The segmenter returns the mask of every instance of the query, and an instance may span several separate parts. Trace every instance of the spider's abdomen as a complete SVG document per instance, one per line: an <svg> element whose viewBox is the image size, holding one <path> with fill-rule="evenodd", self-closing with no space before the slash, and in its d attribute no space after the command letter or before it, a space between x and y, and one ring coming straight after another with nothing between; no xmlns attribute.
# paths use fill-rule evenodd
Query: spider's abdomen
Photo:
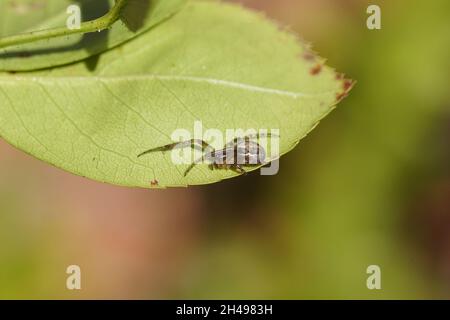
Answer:
<svg viewBox="0 0 450 320"><path fill-rule="evenodd" d="M219 150L213 152L205 155L205 160L210 163L215 165L216 168L220 168L225 169L229 167L229 165L255 165L264 163L266 157L266 153L263 147L261 147L258 143L251 141L246 141L242 140L237 142L234 146Z"/></svg>
<svg viewBox="0 0 450 320"><path fill-rule="evenodd" d="M236 156L238 164L260 164L264 162L266 155L264 148L254 141L250 141L238 141L236 148Z"/></svg>

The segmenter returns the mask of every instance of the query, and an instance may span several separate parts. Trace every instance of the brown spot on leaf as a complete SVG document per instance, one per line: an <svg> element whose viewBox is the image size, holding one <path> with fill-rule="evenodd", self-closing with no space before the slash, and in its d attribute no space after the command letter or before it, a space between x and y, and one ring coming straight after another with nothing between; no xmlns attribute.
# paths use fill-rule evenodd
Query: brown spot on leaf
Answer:
<svg viewBox="0 0 450 320"><path fill-rule="evenodd" d="M345 79L343 83L343 87L344 91L348 92L351 88L353 85L353 81L348 79Z"/></svg>
<svg viewBox="0 0 450 320"><path fill-rule="evenodd" d="M337 93L336 97L336 101L339 102L348 96L349 91L351 90L355 82L349 79L343 79L342 82L342 89L343 91L339 93Z"/></svg>
<svg viewBox="0 0 450 320"><path fill-rule="evenodd" d="M318 75L322 70L322 65L320 64L315 65L314 67L310 69L310 74L314 76L314 75Z"/></svg>
<svg viewBox="0 0 450 320"><path fill-rule="evenodd" d="M155 179L150 182L150 183L152 187L155 187L159 185L159 183L157 179Z"/></svg>
<svg viewBox="0 0 450 320"><path fill-rule="evenodd" d="M316 57L314 53L308 50L304 52L302 56L304 60L308 61L313 62L316 60Z"/></svg>

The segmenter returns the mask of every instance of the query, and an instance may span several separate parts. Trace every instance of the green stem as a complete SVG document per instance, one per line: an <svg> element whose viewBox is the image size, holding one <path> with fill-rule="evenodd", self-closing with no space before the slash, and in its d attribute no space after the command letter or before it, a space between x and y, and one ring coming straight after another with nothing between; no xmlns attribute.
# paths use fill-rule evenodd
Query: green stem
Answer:
<svg viewBox="0 0 450 320"><path fill-rule="evenodd" d="M100 18L94 20L81 23L79 29L69 29L66 27L61 27L44 30L36 31L5 37L0 39L0 49L11 46L19 45L37 41L47 39L81 33L99 32L109 27L119 19L121 10L124 7L128 0L116 0L115 4L109 12Z"/></svg>

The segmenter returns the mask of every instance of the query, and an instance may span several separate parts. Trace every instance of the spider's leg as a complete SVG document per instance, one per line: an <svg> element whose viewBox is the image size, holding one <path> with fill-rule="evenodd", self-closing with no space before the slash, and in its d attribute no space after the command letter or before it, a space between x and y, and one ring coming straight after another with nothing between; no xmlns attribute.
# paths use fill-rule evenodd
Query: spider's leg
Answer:
<svg viewBox="0 0 450 320"><path fill-rule="evenodd" d="M281 158L279 157L273 157L275 158L267 159L259 165L260 168L265 166L276 160L278 160Z"/></svg>
<svg viewBox="0 0 450 320"><path fill-rule="evenodd" d="M191 164L186 170L184 174L184 177L186 177L189 172L193 169L196 164L195 162Z"/></svg>
<svg viewBox="0 0 450 320"><path fill-rule="evenodd" d="M246 172L241 165L237 164L237 165L231 167L232 170L242 175L246 175L247 174L247 170Z"/></svg>
<svg viewBox="0 0 450 320"><path fill-rule="evenodd" d="M210 146L209 144L202 140L196 139L192 139L186 141L178 142L151 149L143 152L144 153L139 154L138 157L154 152L162 151L162 152L171 150L175 149L179 149L189 147L202 151Z"/></svg>
<svg viewBox="0 0 450 320"><path fill-rule="evenodd" d="M203 157L200 157L200 158L194 161L186 170L184 174L184 177L188 176L187 175L195 166L203 161Z"/></svg>

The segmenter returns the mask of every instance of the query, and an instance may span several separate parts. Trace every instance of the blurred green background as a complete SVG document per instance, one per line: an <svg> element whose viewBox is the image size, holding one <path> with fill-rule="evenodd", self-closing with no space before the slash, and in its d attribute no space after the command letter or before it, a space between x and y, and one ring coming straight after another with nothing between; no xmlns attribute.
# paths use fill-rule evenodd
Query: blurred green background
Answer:
<svg viewBox="0 0 450 320"><path fill-rule="evenodd" d="M254 174L209 186L164 190L137 190L105 185L68 174L19 152L0 139L0 298L150 298L254 298L296 299L305 298L373 299L450 298L450 39L449 0L404 0L388 1L344 0L237 0L288 27L312 43L315 50L328 59L328 64L358 81L350 95L292 152L281 159L279 175L271 177ZM72 264L80 265L82 273L82 291L66 290L66 267ZM371 31L366 28L368 4L379 4L382 10L382 30ZM366 268L373 264L381 266L382 290L368 290Z"/></svg>

